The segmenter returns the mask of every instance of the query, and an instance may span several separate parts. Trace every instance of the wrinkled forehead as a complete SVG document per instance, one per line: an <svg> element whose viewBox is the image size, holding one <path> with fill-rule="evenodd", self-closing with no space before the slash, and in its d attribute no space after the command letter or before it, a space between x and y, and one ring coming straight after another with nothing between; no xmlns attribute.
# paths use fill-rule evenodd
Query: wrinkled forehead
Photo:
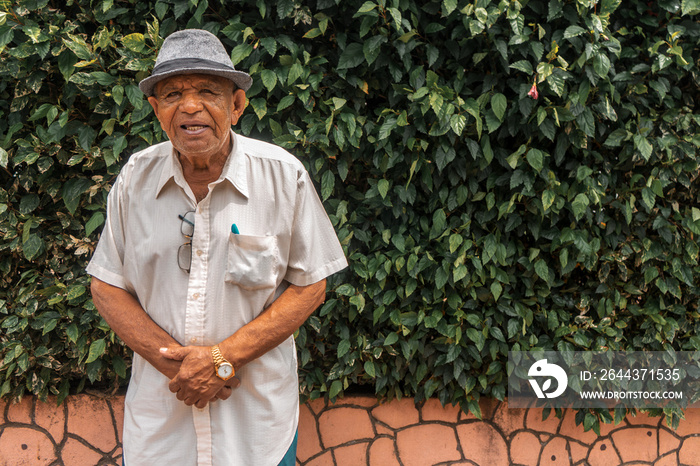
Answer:
<svg viewBox="0 0 700 466"><path fill-rule="evenodd" d="M235 86L233 82L228 79L218 76L199 73L185 73L175 75L168 77L157 83L154 90L157 95L169 89L179 89L188 87L199 88L211 88L219 90L224 90L229 89L234 90Z"/></svg>

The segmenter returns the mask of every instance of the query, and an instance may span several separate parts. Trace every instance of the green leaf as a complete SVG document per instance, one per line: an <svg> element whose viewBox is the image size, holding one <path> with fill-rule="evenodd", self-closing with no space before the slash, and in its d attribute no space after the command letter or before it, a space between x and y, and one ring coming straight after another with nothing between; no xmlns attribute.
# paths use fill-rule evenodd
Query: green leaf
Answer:
<svg viewBox="0 0 700 466"><path fill-rule="evenodd" d="M553 73L545 79L551 89L560 97L564 94L565 86L565 82L563 73Z"/></svg>
<svg viewBox="0 0 700 466"><path fill-rule="evenodd" d="M78 138L79 144L82 149L86 151L90 151L92 145L97 135L97 131L92 128L88 126L83 126L78 132Z"/></svg>
<svg viewBox="0 0 700 466"><path fill-rule="evenodd" d="M556 197L556 194L552 191L548 189L543 191L542 196L542 202L545 213L552 206Z"/></svg>
<svg viewBox="0 0 700 466"><path fill-rule="evenodd" d="M69 300L69 301L77 298L85 294L86 291L86 287L82 285L72 285L69 289L65 299Z"/></svg>
<svg viewBox="0 0 700 466"><path fill-rule="evenodd" d="M376 377L375 366L373 362L371 361L366 361L364 364L364 368L365 372L369 377L374 378Z"/></svg>
<svg viewBox="0 0 700 466"><path fill-rule="evenodd" d="M266 89L270 92L274 89L278 81L277 74L273 71L265 69L261 73L261 78L262 82Z"/></svg>
<svg viewBox="0 0 700 466"><path fill-rule="evenodd" d="M340 341L338 345L337 352L338 358L342 358L343 356L349 352L351 346L349 340L344 339Z"/></svg>
<svg viewBox="0 0 700 466"><path fill-rule="evenodd" d="M260 43L261 43L263 47L271 57L275 57L277 50L277 42L274 38L270 37L260 38Z"/></svg>
<svg viewBox="0 0 700 466"><path fill-rule="evenodd" d="M544 153L539 150L535 149L531 149L526 153L526 158L531 167L535 169L537 172L541 171L543 167Z"/></svg>
<svg viewBox="0 0 700 466"><path fill-rule="evenodd" d="M683 0L681 4L682 12L682 16L691 16L700 14L700 0Z"/></svg>
<svg viewBox="0 0 700 466"><path fill-rule="evenodd" d="M497 93L492 96L491 101L491 106L497 118L502 122L507 108L507 98L502 93Z"/></svg>
<svg viewBox="0 0 700 466"><path fill-rule="evenodd" d="M355 288L351 285L346 283L340 286L336 289L336 293L341 296L350 296L354 294L355 294Z"/></svg>
<svg viewBox="0 0 700 466"><path fill-rule="evenodd" d="M364 42L363 49L363 53L367 64L370 65L377 59L381 51L381 45L387 42L387 38L383 35L378 35L370 38Z"/></svg>
<svg viewBox="0 0 700 466"><path fill-rule="evenodd" d="M605 146L614 147L619 147L624 140L626 140L629 134L627 130L623 129L616 129L610 134L604 143Z"/></svg>
<svg viewBox="0 0 700 466"><path fill-rule="evenodd" d="M104 223L105 218L103 212L95 212L88 221L85 225L85 236L89 236L98 228Z"/></svg>
<svg viewBox="0 0 700 466"><path fill-rule="evenodd" d="M457 8L458 4L457 5L457 0L443 0L442 4L443 8L443 16L448 16Z"/></svg>
<svg viewBox="0 0 700 466"><path fill-rule="evenodd" d="M357 43L350 43L345 49L339 58L338 62L337 69L349 69L354 68L358 66L365 61L365 59L362 45Z"/></svg>
<svg viewBox="0 0 700 466"><path fill-rule="evenodd" d="M304 74L304 69L300 63L293 63L289 70L287 81L287 85L291 85L299 78Z"/></svg>
<svg viewBox="0 0 700 466"><path fill-rule="evenodd" d="M317 28L313 28L308 31L304 34L302 38L309 39L313 39L322 35L321 29Z"/></svg>
<svg viewBox="0 0 700 466"><path fill-rule="evenodd" d="M91 182L84 178L72 178L65 183L62 190L62 198L66 207L71 214L74 214L78 206L82 194L90 188Z"/></svg>
<svg viewBox="0 0 700 466"><path fill-rule="evenodd" d="M547 282L549 281L549 269L546 263L543 259L539 259L535 262L534 267L535 271L539 277L543 280Z"/></svg>
<svg viewBox="0 0 700 466"><path fill-rule="evenodd" d="M321 185L322 200L328 199L331 195L333 191L335 184L335 175L329 170L323 173Z"/></svg>
<svg viewBox="0 0 700 466"><path fill-rule="evenodd" d="M342 382L339 380L334 380L331 385L329 392L329 397L332 399L338 396L342 390L343 388Z"/></svg>
<svg viewBox="0 0 700 466"><path fill-rule="evenodd" d="M289 95L284 97L283 97L278 104L276 111L277 113L293 104L296 99L296 95Z"/></svg>
<svg viewBox="0 0 700 466"><path fill-rule="evenodd" d="M103 339L99 339L92 342L90 346L87 361L86 359L85 364L88 364L96 360L102 356L105 352L106 348L106 341Z"/></svg>
<svg viewBox="0 0 700 466"><path fill-rule="evenodd" d="M0 147L0 166L4 168L7 168L9 160L9 158L8 154L4 149Z"/></svg>
<svg viewBox="0 0 700 466"><path fill-rule="evenodd" d="M700 209L696 208L697 207L692 207L691 211L692 219L695 223L696 222L700 221Z"/></svg>
<svg viewBox="0 0 700 466"><path fill-rule="evenodd" d="M22 197L20 203L19 212L24 215L28 214L34 211L38 207L40 203L40 199L38 195L34 194L29 194Z"/></svg>
<svg viewBox="0 0 700 466"><path fill-rule="evenodd" d="M378 133L377 138L380 141L385 139L391 134L392 130L398 126L397 123L398 119L394 116L386 118L380 128Z"/></svg>
<svg viewBox="0 0 700 466"><path fill-rule="evenodd" d="M238 44L231 52L231 60L234 66L240 63L244 59L248 57L253 51L253 46L247 43Z"/></svg>
<svg viewBox="0 0 700 466"><path fill-rule="evenodd" d="M579 26L573 25L568 27L567 27L564 33L564 39L568 39L579 36L585 32L585 29Z"/></svg>
<svg viewBox="0 0 700 466"><path fill-rule="evenodd" d="M136 85L130 84L125 87L125 92L129 101L134 107L136 109L141 109L143 105L144 99L143 100L144 95Z"/></svg>
<svg viewBox="0 0 700 466"><path fill-rule="evenodd" d="M399 338L397 333L389 333L385 339L383 345L386 346L390 346L398 342Z"/></svg>
<svg viewBox="0 0 700 466"><path fill-rule="evenodd" d="M446 227L446 215L444 210L439 209L434 212L430 232L430 239L434 239L441 235L444 231Z"/></svg>
<svg viewBox="0 0 700 466"><path fill-rule="evenodd" d="M258 119L258 120L262 120L267 113L267 100L263 98L255 98L250 100L250 104Z"/></svg>
<svg viewBox="0 0 700 466"><path fill-rule="evenodd" d="M374 2L370 1L366 1L358 10L357 13L367 13L373 10L379 6Z"/></svg>
<svg viewBox="0 0 700 466"><path fill-rule="evenodd" d="M143 34L139 33L132 33L122 38L122 42L125 47L132 51L137 53L141 53L145 47L145 38Z"/></svg>
<svg viewBox="0 0 700 466"><path fill-rule="evenodd" d="M519 149L511 154L510 155L506 160L508 164L512 169L516 168L520 160L521 155L524 154L528 147L524 144L519 147Z"/></svg>
<svg viewBox="0 0 700 466"><path fill-rule="evenodd" d="M457 136L461 136L466 126L467 118L463 115L455 114L451 116L450 122L451 128Z"/></svg>
<svg viewBox="0 0 700 466"><path fill-rule="evenodd" d="M468 272L467 266L461 265L460 266L454 269L453 272L453 279L455 283L458 282L467 276Z"/></svg>
<svg viewBox="0 0 700 466"><path fill-rule="evenodd" d="M387 196L390 185L389 181L385 179L382 179L378 181L377 188L379 193L383 199Z"/></svg>
<svg viewBox="0 0 700 466"><path fill-rule="evenodd" d="M584 215L589 204L589 198L583 193L579 193L575 198L571 205L572 205L573 213L577 221Z"/></svg>
<svg viewBox="0 0 700 466"><path fill-rule="evenodd" d="M63 38L63 42L79 59L84 60L91 60L93 57L92 49L85 41L82 37L72 35L68 34L69 39Z"/></svg>
<svg viewBox="0 0 700 466"><path fill-rule="evenodd" d="M498 282L493 282L491 285L490 289L495 301L499 301L498 300L501 295L503 289L501 284Z"/></svg>
<svg viewBox="0 0 700 466"><path fill-rule="evenodd" d="M534 70L531 63L529 61L525 60L520 60L510 65L510 68L513 68L526 73L526 74L531 75L534 73Z"/></svg>
<svg viewBox="0 0 700 466"><path fill-rule="evenodd" d="M451 253L453 253L460 247L463 242L463 237L460 235L455 233L450 236L449 241L449 249Z"/></svg>
<svg viewBox="0 0 700 466"><path fill-rule="evenodd" d="M639 151L646 161L648 161L652 154L653 148L647 139L640 135L636 135L633 137L635 146Z"/></svg>
<svg viewBox="0 0 700 466"><path fill-rule="evenodd" d="M44 242L41 237L36 234L30 234L25 242L23 242L22 247L23 253L26 259L31 261L38 257L44 248Z"/></svg>
<svg viewBox="0 0 700 466"><path fill-rule="evenodd" d="M127 378L126 377L126 372L127 368L126 363L122 357L118 356L114 356L111 361L111 365L117 375L123 379Z"/></svg>

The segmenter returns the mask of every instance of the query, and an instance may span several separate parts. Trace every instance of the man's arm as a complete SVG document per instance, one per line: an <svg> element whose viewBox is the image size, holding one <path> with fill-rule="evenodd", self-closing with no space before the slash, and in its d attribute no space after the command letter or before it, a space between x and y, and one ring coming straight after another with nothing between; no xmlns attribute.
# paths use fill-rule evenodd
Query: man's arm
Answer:
<svg viewBox="0 0 700 466"><path fill-rule="evenodd" d="M145 359L159 371L170 379L176 376L180 370L181 362L167 358L158 350L163 347L179 347L180 345L176 340L151 319L134 296L123 289L113 286L93 277L91 285L91 291L94 303L100 314L112 329L126 344L130 348ZM226 386L222 391L214 393L207 402L216 396L222 399L227 399L231 392ZM238 380L232 380L228 385L234 387Z"/></svg>
<svg viewBox="0 0 700 466"><path fill-rule="evenodd" d="M296 331L325 299L326 279L307 286L291 285L264 311L256 318L219 344L223 357L232 363L236 371L280 344ZM171 380L170 390L177 394L177 398L189 405L194 404L198 407L203 407L208 399L223 383L215 374L210 347L196 346L178 347L164 346L160 353L166 357L182 361L182 365L178 374Z"/></svg>

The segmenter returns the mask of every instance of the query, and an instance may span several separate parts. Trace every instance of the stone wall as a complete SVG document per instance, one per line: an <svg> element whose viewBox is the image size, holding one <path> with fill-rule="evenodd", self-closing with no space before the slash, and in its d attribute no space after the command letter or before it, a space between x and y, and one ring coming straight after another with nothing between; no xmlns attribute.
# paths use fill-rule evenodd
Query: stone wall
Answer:
<svg viewBox="0 0 700 466"><path fill-rule="evenodd" d="M552 416L543 421L541 409L508 409L506 404L487 400L482 403L484 417L482 421L453 407L444 408L435 400L431 400L418 410L410 399L380 404L372 398L347 397L332 406L318 400L301 407L299 441L297 456L298 464L305 466L396 466L461 465L495 466L508 465L588 465L592 466L641 465L661 466L700 465L700 409L689 409L676 432L669 428L662 419L641 415L626 418L619 426L603 425L600 437L574 424L574 411L566 411L562 420ZM106 398L92 395L78 395L57 408L54 400L44 403L27 396L18 404L0 402L0 466L88 466L121 464L121 435L123 397Z"/></svg>

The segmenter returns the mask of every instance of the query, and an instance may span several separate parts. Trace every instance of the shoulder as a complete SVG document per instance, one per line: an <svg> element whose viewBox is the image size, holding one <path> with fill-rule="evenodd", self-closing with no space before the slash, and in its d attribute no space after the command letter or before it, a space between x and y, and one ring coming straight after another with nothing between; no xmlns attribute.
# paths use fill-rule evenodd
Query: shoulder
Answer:
<svg viewBox="0 0 700 466"><path fill-rule="evenodd" d="M131 155L128 160L122 168L119 175L125 183L134 177L143 176L153 176L153 170L160 166L168 160L172 151L172 145L169 140L164 142L150 146L142 150Z"/></svg>
<svg viewBox="0 0 700 466"><path fill-rule="evenodd" d="M153 145L131 155L124 167L130 170L138 169L145 165L150 165L161 162L171 155L172 149L172 145L169 141L165 141L158 144Z"/></svg>
<svg viewBox="0 0 700 466"><path fill-rule="evenodd" d="M287 169L292 169L300 174L306 171L300 160L284 149L276 145L263 141L250 138L236 134L236 141L240 146L240 150L248 156L252 163L277 164Z"/></svg>
<svg viewBox="0 0 700 466"><path fill-rule="evenodd" d="M112 187L110 194L117 195L122 199L131 198L135 193L150 189L154 189L157 184L172 153L172 146L169 141L165 141L132 154L122 168Z"/></svg>

